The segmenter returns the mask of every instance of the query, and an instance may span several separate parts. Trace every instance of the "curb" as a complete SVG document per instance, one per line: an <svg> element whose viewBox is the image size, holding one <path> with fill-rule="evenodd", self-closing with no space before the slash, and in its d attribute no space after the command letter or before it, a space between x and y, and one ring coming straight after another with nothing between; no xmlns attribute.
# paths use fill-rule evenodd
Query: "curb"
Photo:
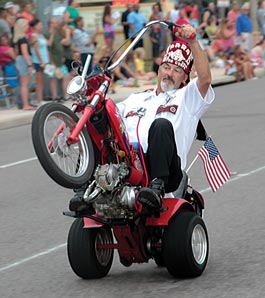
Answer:
<svg viewBox="0 0 265 298"><path fill-rule="evenodd" d="M35 111L25 111L19 110L15 107L10 109L0 109L0 130L11 128L19 126L26 125L30 124L34 115ZM126 99L129 95L135 92L139 92L150 89L154 89L155 85L144 85L136 88L132 87L120 87L116 94L108 94L107 96L111 98L116 102ZM213 69L212 72L213 78L212 82L212 86L215 87L236 82L235 76L225 75L222 74L224 70L222 69ZM265 77L265 68L255 69L255 73L258 78ZM73 102L69 101L64 104L70 108Z"/></svg>

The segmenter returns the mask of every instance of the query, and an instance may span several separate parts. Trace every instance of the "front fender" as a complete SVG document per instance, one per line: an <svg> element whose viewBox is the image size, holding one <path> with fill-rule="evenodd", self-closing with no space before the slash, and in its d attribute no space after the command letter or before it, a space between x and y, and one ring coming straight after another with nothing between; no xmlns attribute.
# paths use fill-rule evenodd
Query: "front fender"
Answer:
<svg viewBox="0 0 265 298"><path fill-rule="evenodd" d="M189 210L195 212L195 211L191 204L185 200L184 199L174 198L164 198L163 200L163 204L162 208L166 211L161 212L159 218L153 217L147 217L146 222L146 226L166 226L173 215L179 210L184 208Z"/></svg>
<svg viewBox="0 0 265 298"><path fill-rule="evenodd" d="M83 218L84 222L84 228L98 228L103 226L105 224L101 223L103 222L97 221L96 220L86 217ZM97 214L93 215L96 217L99 217L100 218Z"/></svg>

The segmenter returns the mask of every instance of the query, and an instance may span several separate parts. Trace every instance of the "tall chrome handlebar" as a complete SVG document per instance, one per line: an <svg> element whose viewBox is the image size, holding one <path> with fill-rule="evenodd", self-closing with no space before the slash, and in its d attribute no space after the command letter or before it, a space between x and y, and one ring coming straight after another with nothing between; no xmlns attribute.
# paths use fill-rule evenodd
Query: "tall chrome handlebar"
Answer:
<svg viewBox="0 0 265 298"><path fill-rule="evenodd" d="M158 24L164 26L168 28L173 25L176 26L176 25L169 22L168 22L156 20L148 23L147 23L143 29L141 29L135 38L127 48L115 62L106 69L111 72L113 70L122 62L127 55L134 47L146 32L152 25Z"/></svg>

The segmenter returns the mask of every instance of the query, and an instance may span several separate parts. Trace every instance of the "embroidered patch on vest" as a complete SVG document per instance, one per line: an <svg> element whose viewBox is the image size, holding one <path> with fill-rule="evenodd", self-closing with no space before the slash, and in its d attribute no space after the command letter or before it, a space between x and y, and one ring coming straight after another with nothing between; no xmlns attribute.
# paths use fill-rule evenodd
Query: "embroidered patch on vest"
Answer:
<svg viewBox="0 0 265 298"><path fill-rule="evenodd" d="M146 108L142 107L141 107L136 110L138 111L133 110L128 112L125 117L125 118L133 116L143 117L144 116L146 112Z"/></svg>
<svg viewBox="0 0 265 298"><path fill-rule="evenodd" d="M126 114L125 118L131 117L134 116L138 116L138 112L136 111L130 111Z"/></svg>
<svg viewBox="0 0 265 298"><path fill-rule="evenodd" d="M159 106L156 112L156 114L159 114L164 112L168 112L174 114L176 114L178 107L177 105L171 105L169 106Z"/></svg>

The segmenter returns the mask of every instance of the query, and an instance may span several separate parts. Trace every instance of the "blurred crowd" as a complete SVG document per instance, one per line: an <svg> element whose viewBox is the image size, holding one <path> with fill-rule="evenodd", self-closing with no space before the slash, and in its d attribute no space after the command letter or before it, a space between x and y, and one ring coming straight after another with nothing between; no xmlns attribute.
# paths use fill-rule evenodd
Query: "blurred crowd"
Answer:
<svg viewBox="0 0 265 298"><path fill-rule="evenodd" d="M84 29L84 19L80 14L76 0L69 0L62 17L53 17L48 20L48 30L43 33L43 25L30 2L25 1L23 5L19 6L14 2L7 2L0 10L0 63L2 82L8 85L14 92L18 108L25 110L35 109L45 101L52 100L59 102L69 99L66 89L68 83L76 73L82 69L89 53L92 57L92 62L89 67L88 74L92 69L93 65L98 64L104 67L114 51L117 24L123 27L124 42L128 39L132 40L136 37L136 33L144 27L148 21L165 20L181 25L190 24L196 28L198 39L208 58L211 67L223 69L226 75L235 75L237 81L246 80L255 78L255 67L264 68L265 30L265 6L263 1L258 1L257 14L260 36L254 42L253 37L253 25L250 16L250 4L246 1L240 8L237 2L233 2L222 19L218 16L218 12L214 2L205 1L205 6L199 9L192 1L177 1L171 10L165 13L159 1L152 6L149 18L142 12L139 4L128 4L122 13L107 3L102 10L102 24L92 31ZM113 83L111 87L111 92L116 92L116 86L136 86L155 83L157 71L167 46L174 38L163 26L153 25L148 33L149 36L139 40L125 62L119 65L113 72ZM147 38L151 46L151 53L147 53L145 43ZM29 94L33 88L36 100L34 105ZM147 69L146 65L146 55L153 57ZM99 42L99 32L103 32L103 41ZM197 71L193 68L193 77ZM119 52L113 60L118 58Z"/></svg>

